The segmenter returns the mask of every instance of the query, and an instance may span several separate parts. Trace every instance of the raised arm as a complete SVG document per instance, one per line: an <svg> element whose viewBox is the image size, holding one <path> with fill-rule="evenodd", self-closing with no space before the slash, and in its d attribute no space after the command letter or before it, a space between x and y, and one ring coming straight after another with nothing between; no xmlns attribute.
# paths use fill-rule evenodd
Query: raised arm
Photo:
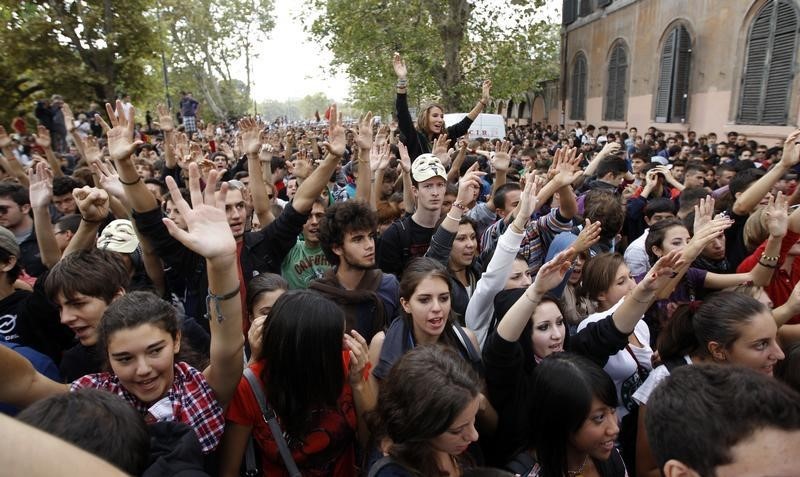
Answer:
<svg viewBox="0 0 800 477"><path fill-rule="evenodd" d="M570 248L559 253L541 267L538 271L534 281L517 301L506 313L498 325L497 332L502 339L509 342L516 342L519 338L542 298L547 292L558 285L564 278L571 265L573 250Z"/></svg>
<svg viewBox="0 0 800 477"><path fill-rule="evenodd" d="M464 161L466 156L467 146L468 145L466 140L461 140L459 143L459 149L457 154L448 172L447 177L447 181L451 183L457 183L459 176L459 171ZM494 187L492 193L494 193ZM490 206L493 207L493 204Z"/></svg>
<svg viewBox="0 0 800 477"><path fill-rule="evenodd" d="M400 162L402 171L403 191L403 200L405 212L409 214L414 213L416 206L412 188L411 168L412 162L407 148L404 143L398 141L398 147L400 154Z"/></svg>
<svg viewBox="0 0 800 477"><path fill-rule="evenodd" d="M64 252L64 256L68 255L78 250L83 250L90 249L96 245L96 241L99 228L102 223L108 216L110 208L108 193L102 189L85 186L72 192L74 198L82 218L78 229Z"/></svg>
<svg viewBox="0 0 800 477"><path fill-rule="evenodd" d="M491 189L490 196L494 198L497 189L506 183L508 170L510 166L511 159L510 152L512 148L510 141L503 141L499 149L491 160L495 170L495 177ZM493 213L496 209L492 200L487 200L487 206Z"/></svg>
<svg viewBox="0 0 800 477"><path fill-rule="evenodd" d="M99 121L108 138L108 148L110 157L115 163L120 182L125 186L125 193L133 210L139 212L147 212L158 207L156 200L147 188L136 170L132 160L132 156L137 146L141 144L141 141L133 141L134 118L135 108L131 105L128 117L125 117L122 103L118 100L116 104L116 110L112 109L111 105L107 103L106 108L112 128L97 114L95 119Z"/></svg>
<svg viewBox="0 0 800 477"><path fill-rule="evenodd" d="M381 192L386 169L388 168L390 161L389 153L391 148L387 142L381 145L375 144L374 147L375 151L370 157L370 170L372 174L374 185L371 189L370 200L370 206L373 211L377 211L377 205Z"/></svg>
<svg viewBox="0 0 800 477"><path fill-rule="evenodd" d="M615 154L619 151L620 147L619 143L613 142L608 142L601 150L598 154L595 155L587 166L584 171L583 176L588 177L594 176L597 168L600 162L606 157L610 155ZM576 182L580 177L580 176L576 178Z"/></svg>
<svg viewBox="0 0 800 477"><path fill-rule="evenodd" d="M633 332L636 325L643 317L648 308L656 301L658 291L669 284L677 269L682 263L681 251L673 251L659 259L656 263L647 273L643 279L616 310L613 314L612 318L618 331L625 334L629 334Z"/></svg>
<svg viewBox="0 0 800 477"><path fill-rule="evenodd" d="M0 382L0 402L20 407L25 407L39 400L69 391L68 385L58 383L37 372L31 363L24 357L6 346L0 346L0 374L3 378Z"/></svg>
<svg viewBox="0 0 800 477"><path fill-rule="evenodd" d="M473 122L480 113L484 110L488 103L491 99L491 90L492 84L491 80L484 80L482 84L482 93L481 98L467 115Z"/></svg>
<svg viewBox="0 0 800 477"><path fill-rule="evenodd" d="M232 398L243 371L243 354L244 338L242 332L242 312L235 240L227 223L225 208L225 200L229 184L223 184L219 192L215 193L219 172L211 170L204 193L200 187L200 173L196 163L189 166L189 187L193 208L184 200L175 182L171 177L166 178L171 198L186 222L188 231L184 231L168 218L163 219L170 234L188 248L206 259L208 278L209 325L211 333L210 364L203 373L214 391L221 406L225 406Z"/></svg>
<svg viewBox="0 0 800 477"><path fill-rule="evenodd" d="M796 142L800 137L800 130L797 130L788 136L784 143L781 161L742 193L736 200L732 209L735 214L740 215L747 215L756 207L763 198L771 189L776 182L789 170L800 163L800 145Z"/></svg>
<svg viewBox="0 0 800 477"><path fill-rule="evenodd" d="M342 157L345 150L345 130L340 124L340 119L338 115L336 105L331 105L331 118L329 122L329 140L323 144L327 153L322 163L298 188L292 203L295 210L301 214L308 214L311 210L314 201L321 193Z"/></svg>
<svg viewBox="0 0 800 477"><path fill-rule="evenodd" d="M271 211L271 204L268 198L267 186L263 179L261 155L262 153L268 156L265 166L269 169L272 156L272 148L268 144L264 144L262 140L261 126L255 119L247 117L239 121L240 136L242 140L243 153L246 154L250 181L249 187L252 197L254 209L262 228L266 227L274 218Z"/></svg>
<svg viewBox="0 0 800 477"><path fill-rule="evenodd" d="M3 156L0 160L0 165L2 165L4 169L19 180L21 184L27 187L28 185L28 178L22 166L17 159L13 152L13 148L11 146L11 139L3 126L0 126L0 150Z"/></svg>
<svg viewBox="0 0 800 477"><path fill-rule="evenodd" d="M54 177L64 176L61 166L60 160L56 157L52 147L52 142L49 130L40 124L37 128L37 134L34 135L36 144L44 150L46 158L53 172Z"/></svg>
<svg viewBox="0 0 800 477"><path fill-rule="evenodd" d="M35 168L31 168L28 172L30 185L29 190L30 201L33 211L34 227L43 265L49 269L53 267L60 259L61 255L50 218L49 207L52 197L52 174L44 163L38 163Z"/></svg>
<svg viewBox="0 0 800 477"><path fill-rule="evenodd" d="M360 119L355 139L356 143L359 149L357 157L358 176L356 180L356 199L368 204L371 200L374 177L371 170L370 160L371 151L373 144L372 121L373 116L372 112L368 112Z"/></svg>

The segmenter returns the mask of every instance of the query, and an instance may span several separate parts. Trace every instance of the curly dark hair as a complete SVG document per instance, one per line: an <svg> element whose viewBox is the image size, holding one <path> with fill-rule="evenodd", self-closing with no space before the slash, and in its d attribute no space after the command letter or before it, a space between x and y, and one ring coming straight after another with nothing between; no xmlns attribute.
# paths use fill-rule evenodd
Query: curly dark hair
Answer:
<svg viewBox="0 0 800 477"><path fill-rule="evenodd" d="M319 225L319 234L320 244L327 259L332 265L339 265L340 257L333 251L334 247L343 245L345 234L349 232L364 231L374 232L377 227L377 215L363 201L353 200L334 204L328 208Z"/></svg>

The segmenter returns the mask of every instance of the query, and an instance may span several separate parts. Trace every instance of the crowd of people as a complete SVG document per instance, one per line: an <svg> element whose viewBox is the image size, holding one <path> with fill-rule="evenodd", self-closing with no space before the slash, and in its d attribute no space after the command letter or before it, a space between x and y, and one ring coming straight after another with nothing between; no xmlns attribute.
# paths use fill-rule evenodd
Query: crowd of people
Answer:
<svg viewBox="0 0 800 477"><path fill-rule="evenodd" d="M719 142L716 135L588 126L510 126L505 138L469 138L469 127L491 100L491 80L483 83L474 107L458 124L445 124L442 105L429 104L410 117L406 65L395 53L396 120L382 125L367 112L347 129L333 104L324 125L266 125L248 117L232 123L203 124L198 101L184 93L179 120L162 104L138 127L131 98L122 98L100 115L94 105L76 118L60 97L45 108L65 126L63 137L41 118L34 135L17 122L12 135L0 126L0 404L6 448L1 457L13 474L40 475L53 472L52 462L85 461L85 468L111 475L109 464L127 475L404 476L518 475L532 477L793 475L800 466L800 310L800 230L800 129L778 144L761 144L733 131ZM43 446L54 459L31 459L24 445Z"/></svg>

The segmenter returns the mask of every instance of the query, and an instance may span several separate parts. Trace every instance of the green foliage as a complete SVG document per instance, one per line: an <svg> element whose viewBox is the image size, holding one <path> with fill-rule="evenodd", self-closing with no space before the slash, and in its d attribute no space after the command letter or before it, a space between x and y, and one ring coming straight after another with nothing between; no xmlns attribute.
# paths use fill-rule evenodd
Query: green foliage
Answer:
<svg viewBox="0 0 800 477"><path fill-rule="evenodd" d="M240 116L252 111L249 82L249 59L258 55L256 46L274 27L272 0L38 0L30 1L0 0L0 57L0 96L5 101L0 109L0 123L8 123L18 109L32 111L33 100L59 93L79 111L93 101L102 102L112 100L121 93L129 93L142 110L152 108L156 102L165 102L161 55L163 51L168 64L171 100L175 108L181 90L193 90L204 105L200 112L208 119L220 119L230 116ZM247 64L248 77L245 82L231 76L232 64L244 58Z"/></svg>
<svg viewBox="0 0 800 477"><path fill-rule="evenodd" d="M404 56L409 72L409 90L411 104L438 99L449 111L469 111L480 95L480 84L483 79L493 79L493 97L508 97L536 87L539 81L558 76L558 26L537 18L537 12L544 4L544 0L523 2L518 0L367 0L311 0L318 13L305 18L306 30L314 40L322 42L334 53L334 65L343 68L352 80L353 99L356 107L384 112L393 110L394 83L396 79L391 64L392 53L397 50Z"/></svg>

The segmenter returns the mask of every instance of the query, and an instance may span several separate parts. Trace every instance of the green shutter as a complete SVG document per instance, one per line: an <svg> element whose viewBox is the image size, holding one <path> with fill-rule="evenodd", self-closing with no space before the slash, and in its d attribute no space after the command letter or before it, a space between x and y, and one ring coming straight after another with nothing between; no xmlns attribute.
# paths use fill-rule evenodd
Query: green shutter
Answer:
<svg viewBox="0 0 800 477"><path fill-rule="evenodd" d="M769 1L761 8L753 22L748 40L747 53L742 81L738 119L740 123L782 125L787 123L791 89L795 68L798 31L798 13L793 0Z"/></svg>
<svg viewBox="0 0 800 477"><path fill-rule="evenodd" d="M626 91L627 63L626 52L622 46L618 46L619 56L617 64L616 86L615 91L616 96L614 114L613 120L623 121L625 117L625 101Z"/></svg>
<svg viewBox="0 0 800 477"><path fill-rule="evenodd" d="M598 0L597 4L598 8L602 8L607 6L611 4L612 2L612 0Z"/></svg>
<svg viewBox="0 0 800 477"><path fill-rule="evenodd" d="M563 24L568 25L574 22L577 18L577 0L563 0Z"/></svg>
<svg viewBox="0 0 800 477"><path fill-rule="evenodd" d="M585 113L586 87L586 61L584 56L581 52L577 57L573 67L570 86L571 88L571 100L570 117L573 119L584 119Z"/></svg>
<svg viewBox="0 0 800 477"><path fill-rule="evenodd" d="M618 52L619 48L618 46L613 49L609 62L608 69L608 76L606 94L604 113L604 119L610 120L613 119L614 113L616 109L615 103L616 99L615 89L617 84L617 74Z"/></svg>
<svg viewBox="0 0 800 477"><path fill-rule="evenodd" d="M681 25L677 29L676 59L674 63L674 76L670 107L669 122L679 122L686 119L689 89L691 58L691 39L686 28Z"/></svg>
<svg viewBox="0 0 800 477"><path fill-rule="evenodd" d="M674 75L674 64L676 45L677 29L673 29L669 34L662 50L658 83L656 96L655 113L655 122L668 122L668 118L672 88L672 79Z"/></svg>

